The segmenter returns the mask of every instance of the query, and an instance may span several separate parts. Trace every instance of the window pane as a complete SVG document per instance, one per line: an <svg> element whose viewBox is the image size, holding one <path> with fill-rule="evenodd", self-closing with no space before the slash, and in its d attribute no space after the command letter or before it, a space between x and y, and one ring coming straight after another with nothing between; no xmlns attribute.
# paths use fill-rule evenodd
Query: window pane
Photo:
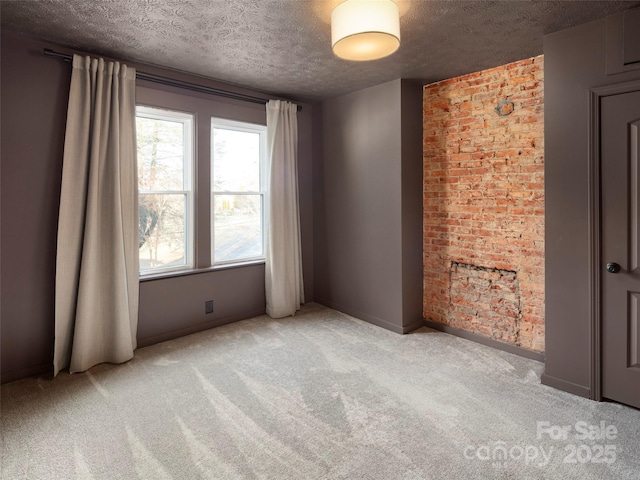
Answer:
<svg viewBox="0 0 640 480"><path fill-rule="evenodd" d="M157 268L168 268L187 265L185 248L187 244L186 237L186 194L140 194L139 199L139 245L140 267L141 271Z"/></svg>
<svg viewBox="0 0 640 480"><path fill-rule="evenodd" d="M263 245L261 229L262 209L262 195L215 195L213 204L214 232L214 262L225 262L263 256Z"/></svg>
<svg viewBox="0 0 640 480"><path fill-rule="evenodd" d="M137 135L137 154L139 190L144 191L150 191L185 190L184 146L184 126L182 122L141 117L137 117L136 121Z"/></svg>
<svg viewBox="0 0 640 480"><path fill-rule="evenodd" d="M212 187L213 191L244 192L260 192L260 134L256 133L231 130L220 128L212 128L212 148L213 164Z"/></svg>

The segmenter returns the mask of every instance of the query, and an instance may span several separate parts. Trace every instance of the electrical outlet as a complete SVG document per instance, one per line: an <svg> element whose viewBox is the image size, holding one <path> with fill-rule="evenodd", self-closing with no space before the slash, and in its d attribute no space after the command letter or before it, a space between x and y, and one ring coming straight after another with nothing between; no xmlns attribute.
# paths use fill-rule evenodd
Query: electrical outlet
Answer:
<svg viewBox="0 0 640 480"><path fill-rule="evenodd" d="M214 307L213 300L210 300L205 302L205 313L208 314L213 313L214 311Z"/></svg>

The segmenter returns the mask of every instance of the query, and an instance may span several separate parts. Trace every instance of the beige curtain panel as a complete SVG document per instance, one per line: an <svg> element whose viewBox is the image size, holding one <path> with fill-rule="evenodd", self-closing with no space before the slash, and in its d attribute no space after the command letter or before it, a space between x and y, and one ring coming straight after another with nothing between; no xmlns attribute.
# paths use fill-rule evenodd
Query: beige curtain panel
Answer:
<svg viewBox="0 0 640 480"><path fill-rule="evenodd" d="M74 55L65 138L56 267L54 375L68 366L71 373L84 371L102 362L122 363L132 358L135 349L138 312L138 231L135 120L135 70L119 63Z"/></svg>
<svg viewBox="0 0 640 480"><path fill-rule="evenodd" d="M289 102L276 100L272 100L267 103L267 134L269 189L269 209L266 248L265 275L266 313L274 319L294 315L304 301L298 192L298 176L297 153L298 139L297 106Z"/></svg>

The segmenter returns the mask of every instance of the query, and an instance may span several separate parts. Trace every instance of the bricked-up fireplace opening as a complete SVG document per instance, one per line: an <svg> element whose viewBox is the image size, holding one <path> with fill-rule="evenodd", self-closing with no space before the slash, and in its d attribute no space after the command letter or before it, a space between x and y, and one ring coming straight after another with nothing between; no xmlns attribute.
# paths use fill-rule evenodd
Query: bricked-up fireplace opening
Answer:
<svg viewBox="0 0 640 480"><path fill-rule="evenodd" d="M496 340L519 344L521 311L519 282L515 271L477 266L456 262L451 262L449 293L450 293L450 325L473 332L477 332Z"/></svg>

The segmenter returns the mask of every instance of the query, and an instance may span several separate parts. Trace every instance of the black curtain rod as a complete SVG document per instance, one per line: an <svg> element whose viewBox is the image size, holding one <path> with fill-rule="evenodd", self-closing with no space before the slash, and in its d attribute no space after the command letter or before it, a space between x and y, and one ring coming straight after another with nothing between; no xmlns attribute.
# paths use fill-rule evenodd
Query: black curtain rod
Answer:
<svg viewBox="0 0 640 480"><path fill-rule="evenodd" d="M259 104L266 104L268 100L260 98L213 88L173 79L153 74L142 72L136 70L136 79L148 81L164 85L186 89L192 91L209 94L242 101ZM73 58L71 55L56 52L50 49L44 49L44 55L61 59L67 62L71 62ZM298 111L303 110L299 104L297 107Z"/></svg>

